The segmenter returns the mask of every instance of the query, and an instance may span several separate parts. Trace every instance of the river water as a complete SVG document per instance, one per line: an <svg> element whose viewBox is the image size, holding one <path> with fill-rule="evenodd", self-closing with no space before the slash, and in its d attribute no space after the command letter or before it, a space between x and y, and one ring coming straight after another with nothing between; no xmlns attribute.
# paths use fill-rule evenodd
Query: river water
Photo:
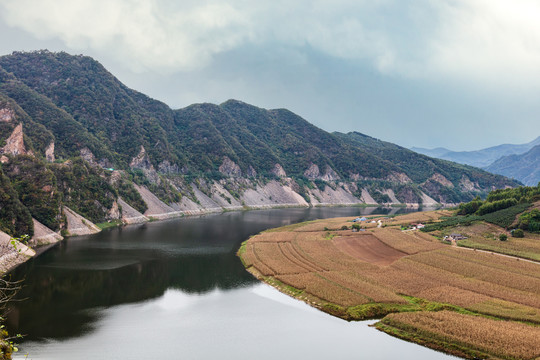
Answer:
<svg viewBox="0 0 540 360"><path fill-rule="evenodd" d="M347 322L323 313L285 295L253 278L244 268L235 254L242 241L265 229L318 218L384 213L389 210L369 208L312 208L308 209L283 209L235 212L150 223L106 230L96 235L67 239L15 270L13 277L26 279L19 298L27 300L13 303L7 320L10 332L25 334L16 359L110 359L114 360L153 359L368 359L433 360L454 358L392 337L367 326L372 322Z"/></svg>

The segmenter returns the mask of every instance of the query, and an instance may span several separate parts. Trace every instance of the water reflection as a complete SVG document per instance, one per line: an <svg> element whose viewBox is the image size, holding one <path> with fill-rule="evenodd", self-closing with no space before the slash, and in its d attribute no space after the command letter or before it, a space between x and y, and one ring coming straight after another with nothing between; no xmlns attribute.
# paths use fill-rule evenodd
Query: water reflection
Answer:
<svg viewBox="0 0 540 360"><path fill-rule="evenodd" d="M286 209L228 213L160 222L109 230L92 236L70 239L51 248L40 256L17 269L14 273L15 278L26 277L24 289L20 292L20 298L29 298L25 301L13 303L7 321L11 332L26 334L24 340L63 339L82 336L94 330L103 312L87 309L106 308L122 304L135 303L163 296L168 289L176 289L187 294L203 294L218 289L223 291L255 285L256 281L243 267L235 253L241 242L250 236L268 228L319 218L400 211L405 209L345 208L313 208L309 209Z"/></svg>

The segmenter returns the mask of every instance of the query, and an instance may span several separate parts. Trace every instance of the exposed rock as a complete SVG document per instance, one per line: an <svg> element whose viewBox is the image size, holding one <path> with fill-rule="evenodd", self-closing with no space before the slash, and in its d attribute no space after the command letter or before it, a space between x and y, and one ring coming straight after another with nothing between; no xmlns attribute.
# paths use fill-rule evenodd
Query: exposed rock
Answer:
<svg viewBox="0 0 540 360"><path fill-rule="evenodd" d="M340 179L339 175L328 165L326 165L325 172L321 179L325 181L335 181Z"/></svg>
<svg viewBox="0 0 540 360"><path fill-rule="evenodd" d="M142 170L144 174L149 181L154 184L160 184L160 179L147 154L145 148L141 145L139 154L135 157L134 157L130 163L130 167L133 169L138 169Z"/></svg>
<svg viewBox="0 0 540 360"><path fill-rule="evenodd" d="M25 147L23 137L24 137L23 133L22 124L21 122L14 130L10 136L6 141L6 145L0 149L0 153L6 154L17 155L21 155L28 154Z"/></svg>
<svg viewBox="0 0 540 360"><path fill-rule="evenodd" d="M63 207L63 212L66 217L67 221L67 227L66 229L69 235L75 236L80 235L84 235L97 233L101 231L101 229L87 219L76 213L72 210L66 206Z"/></svg>
<svg viewBox="0 0 540 360"><path fill-rule="evenodd" d="M14 120L15 118L15 114L13 110L8 108L2 108L4 109L0 109L0 122L10 122Z"/></svg>
<svg viewBox="0 0 540 360"><path fill-rule="evenodd" d="M37 246L55 243L63 239L63 237L39 222L35 219L32 219L34 228L34 235L30 241L31 246Z"/></svg>
<svg viewBox="0 0 540 360"><path fill-rule="evenodd" d="M170 206L164 203L145 187L133 184L135 188L139 193L144 201L147 205L147 209L144 215L148 217L159 219L164 219L178 217L183 215L181 211L177 211Z"/></svg>
<svg viewBox="0 0 540 360"><path fill-rule="evenodd" d="M314 180L319 178L320 173L318 165L311 163L308 169L304 172L304 176L310 180Z"/></svg>
<svg viewBox="0 0 540 360"><path fill-rule="evenodd" d="M361 192L361 199L364 203L372 205L378 204L364 187Z"/></svg>
<svg viewBox="0 0 540 360"><path fill-rule="evenodd" d="M353 195L343 187L339 186L335 187L335 189L329 186L325 186L324 190L320 189L313 189L309 190L309 195L311 199L311 203L316 206L333 205L353 205L362 203L362 201Z"/></svg>
<svg viewBox="0 0 540 360"><path fill-rule="evenodd" d="M149 221L149 218L145 216L125 202L122 198L118 198L118 204L122 209L122 216L121 218L123 223L128 224L134 224L143 223Z"/></svg>
<svg viewBox="0 0 540 360"><path fill-rule="evenodd" d="M393 172L393 173L388 176L387 176L386 180L393 182L397 182L403 184L410 183L413 181L404 173Z"/></svg>
<svg viewBox="0 0 540 360"><path fill-rule="evenodd" d="M432 180L444 186L453 188L454 186L452 182L451 182L445 177L441 174L437 173L434 173L430 178L430 180Z"/></svg>
<svg viewBox="0 0 540 360"><path fill-rule="evenodd" d="M307 206L309 205L302 196L297 193L287 184L281 184L279 181L273 180L265 184L257 183L256 188L249 188L245 190L241 197L241 201L247 206L251 208L269 208L279 206Z"/></svg>
<svg viewBox="0 0 540 360"><path fill-rule="evenodd" d="M0 163L5 164L5 163L9 162L9 158L7 156L3 155L0 158Z"/></svg>
<svg viewBox="0 0 540 360"><path fill-rule="evenodd" d="M133 169L154 170L155 172L155 170L149 158L143 145L141 145L139 154L132 159L130 163L130 167Z"/></svg>
<svg viewBox="0 0 540 360"><path fill-rule="evenodd" d="M273 168L271 172L276 176L280 178L282 177L286 177L287 175L285 171L282 166L278 163L276 163Z"/></svg>
<svg viewBox="0 0 540 360"><path fill-rule="evenodd" d="M240 177L242 174L240 167L228 157L226 155L222 164L219 168L219 172L220 172L230 177Z"/></svg>
<svg viewBox="0 0 540 360"><path fill-rule="evenodd" d="M1 231L0 232L0 273L4 274L16 266L26 261L31 257L35 255L35 251L22 243L12 239L9 235Z"/></svg>
<svg viewBox="0 0 540 360"><path fill-rule="evenodd" d="M158 165L158 171L159 173L168 174L176 174L180 172L180 170L177 164L172 164L167 160L165 160L159 164Z"/></svg>
<svg viewBox="0 0 540 360"><path fill-rule="evenodd" d="M55 148L54 142L51 142L47 148L46 147L45 154L46 160L49 162L54 162L55 160L54 150Z"/></svg>
<svg viewBox="0 0 540 360"><path fill-rule="evenodd" d="M435 206L440 205L437 201L430 197L426 194L422 192L421 191L422 205L425 206Z"/></svg>
<svg viewBox="0 0 540 360"><path fill-rule="evenodd" d="M247 170L246 174L248 177L255 178L257 175L257 173L255 169L250 165Z"/></svg>
<svg viewBox="0 0 540 360"><path fill-rule="evenodd" d="M85 147L80 150L80 154L83 160L94 166L98 165L97 164L94 154L86 147Z"/></svg>
<svg viewBox="0 0 540 360"><path fill-rule="evenodd" d="M359 181L361 178L361 176L357 173L352 174L352 173L348 176L350 176L351 180L355 181Z"/></svg>
<svg viewBox="0 0 540 360"><path fill-rule="evenodd" d="M111 172L111 175L109 179L111 185L115 185L117 182L121 180L122 176L122 171L116 170L115 170Z"/></svg>
<svg viewBox="0 0 540 360"><path fill-rule="evenodd" d="M480 189L478 183L473 183L467 176L463 175L461 179L459 184L461 189L467 191L479 191Z"/></svg>
<svg viewBox="0 0 540 360"><path fill-rule="evenodd" d="M107 218L110 220L116 220L121 218L120 210L118 205L117 201L114 201L112 206L110 210L108 211Z"/></svg>
<svg viewBox="0 0 540 360"><path fill-rule="evenodd" d="M386 195L390 198L392 204L400 204L400 202L397 198L393 190L391 189L387 189L382 192L382 193Z"/></svg>

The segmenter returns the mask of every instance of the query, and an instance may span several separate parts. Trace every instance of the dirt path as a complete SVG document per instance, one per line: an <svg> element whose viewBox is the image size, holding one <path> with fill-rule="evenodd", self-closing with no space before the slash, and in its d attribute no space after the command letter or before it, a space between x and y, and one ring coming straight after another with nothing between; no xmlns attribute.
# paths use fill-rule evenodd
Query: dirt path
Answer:
<svg viewBox="0 0 540 360"><path fill-rule="evenodd" d="M540 266L540 262L523 258L515 256L504 254L486 250L476 249L458 246L456 241L452 239L452 247L456 249L460 249L485 253L499 256L514 259L521 261L532 263Z"/></svg>

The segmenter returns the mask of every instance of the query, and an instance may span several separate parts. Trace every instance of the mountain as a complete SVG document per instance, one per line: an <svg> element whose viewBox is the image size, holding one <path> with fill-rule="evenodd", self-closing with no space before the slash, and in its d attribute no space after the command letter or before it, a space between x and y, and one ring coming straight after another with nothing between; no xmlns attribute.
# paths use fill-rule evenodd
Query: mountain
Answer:
<svg viewBox="0 0 540 360"><path fill-rule="evenodd" d="M32 222L37 221L54 230L72 234L93 231L92 222L115 221L133 222L231 209L352 204L370 204L433 205L439 203L457 203L485 194L492 189L516 186L519 182L472 167L430 158L398 146L358 133L327 133L286 109L265 110L233 99L220 104L196 104L177 110L126 87L93 58L46 51L27 52L18 52L0 58L0 195L4 205L0 210L0 229L11 235L32 232ZM13 223L8 217L22 219Z"/></svg>
<svg viewBox="0 0 540 360"><path fill-rule="evenodd" d="M463 164L465 164L477 167L485 168L503 156L518 154L522 154L528 151L535 146L540 144L540 136L528 143L515 145L513 144L505 144L474 151L451 151L444 148L429 149L419 148L412 148L413 151L423 154Z"/></svg>
<svg viewBox="0 0 540 360"><path fill-rule="evenodd" d="M429 149L416 147L413 147L409 150L432 157L441 158L441 155L442 156L447 153L452 152L451 150L442 147L438 147L433 149Z"/></svg>
<svg viewBox="0 0 540 360"><path fill-rule="evenodd" d="M493 163L486 168L487 171L517 179L526 185L533 186L537 185L540 181L540 145L537 145L524 154L504 156Z"/></svg>

